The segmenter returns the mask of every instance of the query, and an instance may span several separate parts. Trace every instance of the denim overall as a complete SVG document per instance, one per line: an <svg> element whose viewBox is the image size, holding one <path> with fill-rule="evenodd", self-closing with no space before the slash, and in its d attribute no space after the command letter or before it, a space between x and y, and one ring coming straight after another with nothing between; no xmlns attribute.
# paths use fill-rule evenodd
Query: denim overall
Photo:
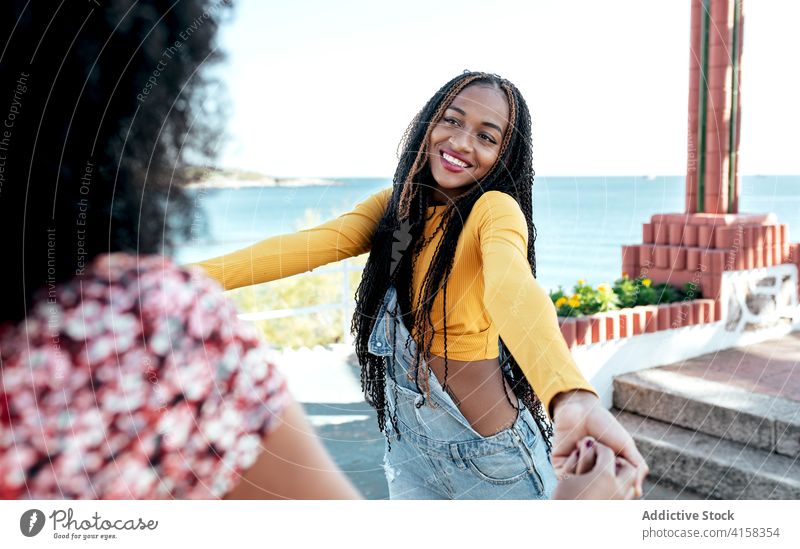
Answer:
<svg viewBox="0 0 800 549"><path fill-rule="evenodd" d="M413 365L416 345L399 316L395 288L390 286L385 295L369 340L368 350L374 355L387 357L386 385L387 419L386 424L387 446L384 459L384 466L391 499L548 499L555 488L556 478L546 450L546 443L530 411L519 401L520 408L515 424L499 433L485 437L476 432L437 380L433 372L429 372L430 399L424 399L414 383ZM393 427L389 416L396 411L399 434Z"/></svg>

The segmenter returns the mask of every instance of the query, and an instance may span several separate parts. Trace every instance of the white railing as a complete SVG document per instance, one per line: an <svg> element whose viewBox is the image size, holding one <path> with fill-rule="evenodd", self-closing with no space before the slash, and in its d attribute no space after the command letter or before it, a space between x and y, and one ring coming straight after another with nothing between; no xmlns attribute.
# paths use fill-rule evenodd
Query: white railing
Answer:
<svg viewBox="0 0 800 549"><path fill-rule="evenodd" d="M297 316L331 310L343 310L341 325L344 344L352 345L352 336L350 332L352 314L355 304L355 300L349 284L349 273L363 271L363 266L352 264L352 260L345 259L332 266L323 267L304 273L296 275L290 278L306 277L326 273L342 272L342 278L340 300L336 302L293 308L275 309L238 314L240 320L251 321L272 320Z"/></svg>

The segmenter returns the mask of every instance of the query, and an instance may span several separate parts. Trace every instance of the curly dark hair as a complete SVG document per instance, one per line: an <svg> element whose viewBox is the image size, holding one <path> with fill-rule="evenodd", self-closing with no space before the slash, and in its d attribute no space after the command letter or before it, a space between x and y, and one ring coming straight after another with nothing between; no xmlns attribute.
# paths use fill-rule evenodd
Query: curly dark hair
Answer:
<svg viewBox="0 0 800 549"><path fill-rule="evenodd" d="M441 291L446 304L448 275L452 270L456 246L464 224L477 200L487 191L496 190L512 196L520 206L528 226L528 258L534 277L536 273L535 243L536 231L532 218L532 187L533 183L531 117L524 98L512 83L494 74L466 71L445 84L427 103L411 122L401 142L399 162L393 180L393 189L387 209L372 239L371 250L357 293L352 328L355 338L356 354L360 363L362 388L367 399L376 408L379 428L385 432L386 418L385 382L387 357L374 356L368 350L368 341L383 297L390 285L395 285L403 321L410 332L420 334L415 360L416 384L426 387L428 372L421 368L421 356L428 356L434 332L431 311L435 296ZM421 238L426 220L426 208L434 203L430 191L436 187L428 160L427 147L430 132L458 93L472 85L487 85L503 91L509 104L509 129L504 136L498 160L486 175L446 207L438 227L443 233L422 284L419 308L411 310L411 281L417 255L427 243ZM501 369L517 397L530 409L545 437L549 449L553 431L542 405L502 338L499 343ZM393 241L402 223L404 233L410 232L410 243L392 268ZM444 329L445 375L442 385L447 384L447 333ZM395 416L389 418L395 428L397 420Z"/></svg>
<svg viewBox="0 0 800 549"><path fill-rule="evenodd" d="M191 200L181 187L188 175L188 165L210 165L222 134L224 111L216 83L202 68L221 59L213 39L231 4L229 0L125 0L54 3L4 0L0 9L0 33L6 40L0 51L0 181L0 222L5 240L5 286L0 322L23 319L36 291L78 276L98 254L120 251L145 254L169 253L175 240L188 235L191 223Z"/></svg>

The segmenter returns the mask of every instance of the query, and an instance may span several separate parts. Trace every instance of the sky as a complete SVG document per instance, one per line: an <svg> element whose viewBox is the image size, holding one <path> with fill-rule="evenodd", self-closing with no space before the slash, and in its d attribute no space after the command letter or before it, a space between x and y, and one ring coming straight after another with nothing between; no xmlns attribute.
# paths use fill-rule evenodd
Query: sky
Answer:
<svg viewBox="0 0 800 549"><path fill-rule="evenodd" d="M397 146L412 117L443 84L466 69L497 73L515 83L525 97L533 118L534 167L538 176L677 175L686 173L690 2L686 0L590 0L462 1L238 0L235 16L222 30L219 44L229 58L220 69L227 88L230 138L219 162L225 167L252 170L279 177L392 177L397 160ZM795 0L749 0L744 2L745 28L741 86L742 99L741 174L799 174L800 72L796 70L800 47L796 34L800 3Z"/></svg>

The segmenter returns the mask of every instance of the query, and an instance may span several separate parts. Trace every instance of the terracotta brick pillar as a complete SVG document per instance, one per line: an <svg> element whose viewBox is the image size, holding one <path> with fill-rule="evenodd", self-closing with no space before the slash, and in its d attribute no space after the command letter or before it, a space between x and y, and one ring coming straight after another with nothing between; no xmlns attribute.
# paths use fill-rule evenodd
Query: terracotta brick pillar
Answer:
<svg viewBox="0 0 800 549"><path fill-rule="evenodd" d="M736 164L739 140L740 116L739 70L741 57L743 20L741 0L691 0L689 120L686 189L686 213L702 213L721 214L738 212L738 170Z"/></svg>
<svg viewBox="0 0 800 549"><path fill-rule="evenodd" d="M713 301L713 318L720 321L722 308L721 297L723 272L749 270L794 263L800 271L800 243L789 243L788 226L780 223L774 214L739 213L740 180L737 162L741 123L741 69L743 17L742 0L690 0L691 12L688 118L688 146L684 213L656 214L643 226L642 243L622 246L622 272L632 278L649 278L654 283L665 283L677 286L689 284L699 289L703 297ZM670 325L670 318L659 314L658 324Z"/></svg>
<svg viewBox="0 0 800 549"><path fill-rule="evenodd" d="M701 18L702 1L694 0L691 3L691 17L689 71L688 118L688 126L687 167L685 191L686 195L685 209L686 213L693 213L698 211L697 196L698 169L699 165L698 139L699 131L699 112L701 65L702 52L701 45Z"/></svg>

